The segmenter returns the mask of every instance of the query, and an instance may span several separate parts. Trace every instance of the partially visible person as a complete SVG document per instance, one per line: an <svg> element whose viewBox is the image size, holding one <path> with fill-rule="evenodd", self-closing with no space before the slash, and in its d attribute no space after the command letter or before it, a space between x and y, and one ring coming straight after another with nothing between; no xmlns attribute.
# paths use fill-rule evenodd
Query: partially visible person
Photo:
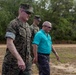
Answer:
<svg viewBox="0 0 76 75"><path fill-rule="evenodd" d="M30 27L32 35L32 40L34 36L39 30L39 27L38 26L41 21L40 15L35 15L33 21L33 23Z"/></svg>
<svg viewBox="0 0 76 75"><path fill-rule="evenodd" d="M32 41L31 39L31 44L35 35L39 30L39 27L38 26L41 21L41 19L40 15L35 15L33 21L33 23L30 27L32 36L31 37ZM33 60L33 49L31 45L31 56ZM37 68L38 68L38 64L36 63ZM32 62L31 67L33 63L34 62Z"/></svg>
<svg viewBox="0 0 76 75"><path fill-rule="evenodd" d="M33 21L33 23L30 27L31 33L32 34L31 38L31 42L32 42L35 35L39 30L39 27L38 26L41 21L40 15L35 15ZM31 45L31 55L33 59L33 54L32 47Z"/></svg>
<svg viewBox="0 0 76 75"><path fill-rule="evenodd" d="M58 61L59 61L59 57L57 53L52 44L52 40L50 35L49 34L50 31L52 27L52 25L49 21L45 21L42 25L42 29L36 33L36 34L33 41L33 49L34 57L33 61L34 63L38 63L39 67L39 75L50 75L50 71L49 60L49 56L52 51L55 55Z"/></svg>
<svg viewBox="0 0 76 75"><path fill-rule="evenodd" d="M29 65L31 62L30 63L31 59L30 52L31 36L31 33L29 25L27 22L28 21L30 17L33 12L33 7L28 4L20 4L19 10L19 14L17 18L16 18L10 22L8 28L7 26L6 36L5 34L7 47L5 56L3 62L2 71L2 75L31 75L31 68L30 70L31 66L30 68Z"/></svg>

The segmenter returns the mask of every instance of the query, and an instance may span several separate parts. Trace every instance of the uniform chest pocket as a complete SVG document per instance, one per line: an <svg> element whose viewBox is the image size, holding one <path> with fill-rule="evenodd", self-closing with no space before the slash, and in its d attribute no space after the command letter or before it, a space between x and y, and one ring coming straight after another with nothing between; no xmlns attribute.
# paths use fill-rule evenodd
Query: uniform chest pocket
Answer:
<svg viewBox="0 0 76 75"><path fill-rule="evenodd" d="M32 36L31 33L30 29L27 27L26 29L27 37L31 38L30 37Z"/></svg>
<svg viewBox="0 0 76 75"><path fill-rule="evenodd" d="M26 30L25 29L20 27L19 30L19 35L23 36L22 37L26 38Z"/></svg>

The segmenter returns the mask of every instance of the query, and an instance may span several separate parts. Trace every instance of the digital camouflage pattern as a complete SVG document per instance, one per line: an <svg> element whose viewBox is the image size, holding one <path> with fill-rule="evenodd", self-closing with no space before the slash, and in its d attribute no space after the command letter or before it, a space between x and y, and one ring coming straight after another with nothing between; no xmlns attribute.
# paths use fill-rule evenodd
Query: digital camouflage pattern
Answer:
<svg viewBox="0 0 76 75"><path fill-rule="evenodd" d="M33 23L30 27L32 36L32 41L34 36L39 30L39 27L38 26L34 26Z"/></svg>
<svg viewBox="0 0 76 75"><path fill-rule="evenodd" d="M23 23L17 18L12 21L10 23L8 27L6 32L11 32L15 34L15 36L14 43L17 50L26 64L26 70L23 72L18 68L17 61L13 55L12 55L8 49L7 47L6 52L6 53L4 58L2 70L2 75L30 75L30 66L29 66L31 62L29 61L31 61L30 50L31 35L30 29L28 23Z"/></svg>
<svg viewBox="0 0 76 75"><path fill-rule="evenodd" d="M31 35L31 43L32 43L34 36L39 30L39 27L32 24L30 27L32 37ZM33 60L33 49L31 45L31 56Z"/></svg>

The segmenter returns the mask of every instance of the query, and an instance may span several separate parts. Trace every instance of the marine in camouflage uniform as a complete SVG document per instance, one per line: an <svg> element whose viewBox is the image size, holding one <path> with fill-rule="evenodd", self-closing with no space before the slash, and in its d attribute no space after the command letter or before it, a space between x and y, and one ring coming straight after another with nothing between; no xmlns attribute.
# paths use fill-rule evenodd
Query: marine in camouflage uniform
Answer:
<svg viewBox="0 0 76 75"><path fill-rule="evenodd" d="M32 41L33 39L35 34L39 31L39 27L38 26L41 20L41 19L39 15L35 15L34 18L33 23L30 27L32 36Z"/></svg>
<svg viewBox="0 0 76 75"><path fill-rule="evenodd" d="M32 34L31 39L31 43L32 43L34 36L39 30L39 27L38 26L41 20L40 15L35 15L34 18L33 23L30 27L31 33ZM33 54L32 47L31 45L31 55L33 59Z"/></svg>
<svg viewBox="0 0 76 75"><path fill-rule="evenodd" d="M34 18L33 23L30 27L32 36L31 37L32 41L31 39L31 43L32 43L34 36L39 30L39 27L38 26L41 20L40 15L35 15ZM33 49L31 45L31 51L32 61L33 59ZM36 63L37 68L38 68L38 64ZM32 65L32 64L31 63L31 65Z"/></svg>
<svg viewBox="0 0 76 75"><path fill-rule="evenodd" d="M6 39L7 38L13 39L13 43L17 51L21 57L24 62L26 66L26 68L24 70L20 69L18 65L18 61L13 54L9 49L7 45L7 47L6 52L3 63L2 70L2 75L31 75L31 71L30 67L31 69L30 65L31 61L30 63L31 59L30 52L31 36L31 33L29 25L27 22L22 22L22 21L19 17L11 21L7 29L6 33L5 37L6 35ZM32 7L26 4L21 4L20 9L21 12L23 9L27 10L25 11L27 12L22 12L24 14L30 15L33 11L34 10L29 7Z"/></svg>

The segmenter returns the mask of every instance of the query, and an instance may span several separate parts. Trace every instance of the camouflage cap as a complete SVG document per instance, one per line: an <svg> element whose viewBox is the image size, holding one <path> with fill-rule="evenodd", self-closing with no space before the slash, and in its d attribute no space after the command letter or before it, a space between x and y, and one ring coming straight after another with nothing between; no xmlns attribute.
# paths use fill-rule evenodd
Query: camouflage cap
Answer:
<svg viewBox="0 0 76 75"><path fill-rule="evenodd" d="M36 20L41 21L40 15L36 15L35 14L34 19L38 19Z"/></svg>
<svg viewBox="0 0 76 75"><path fill-rule="evenodd" d="M20 8L22 8L27 12L33 13L33 7L31 5L27 4L20 4Z"/></svg>

